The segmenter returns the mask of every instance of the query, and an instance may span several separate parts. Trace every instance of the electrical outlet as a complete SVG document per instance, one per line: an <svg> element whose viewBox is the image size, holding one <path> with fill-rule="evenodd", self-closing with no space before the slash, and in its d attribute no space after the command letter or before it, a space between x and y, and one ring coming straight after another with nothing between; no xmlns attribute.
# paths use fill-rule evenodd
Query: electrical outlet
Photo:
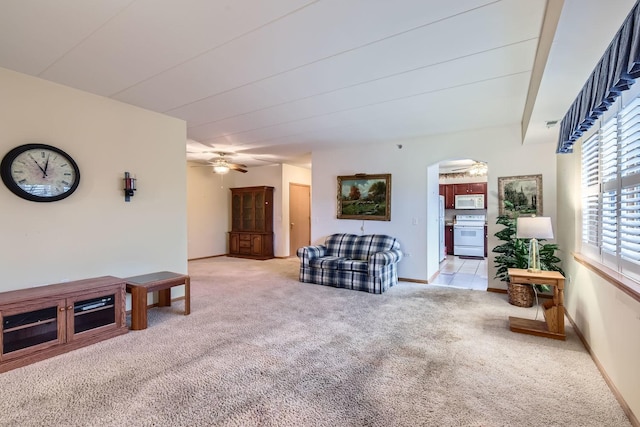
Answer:
<svg viewBox="0 0 640 427"><path fill-rule="evenodd" d="M413 217L412 220L412 224L414 225L418 225L418 219L415 217Z"/></svg>

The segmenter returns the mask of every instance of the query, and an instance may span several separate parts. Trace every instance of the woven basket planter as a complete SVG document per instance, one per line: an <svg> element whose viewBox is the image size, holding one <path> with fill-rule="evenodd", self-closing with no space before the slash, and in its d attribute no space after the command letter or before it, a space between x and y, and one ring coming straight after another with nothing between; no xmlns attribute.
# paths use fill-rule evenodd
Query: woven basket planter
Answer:
<svg viewBox="0 0 640 427"><path fill-rule="evenodd" d="M509 282L507 287L508 299L509 303L516 306L521 307L532 307L534 300L534 293L533 289L531 285L513 284Z"/></svg>

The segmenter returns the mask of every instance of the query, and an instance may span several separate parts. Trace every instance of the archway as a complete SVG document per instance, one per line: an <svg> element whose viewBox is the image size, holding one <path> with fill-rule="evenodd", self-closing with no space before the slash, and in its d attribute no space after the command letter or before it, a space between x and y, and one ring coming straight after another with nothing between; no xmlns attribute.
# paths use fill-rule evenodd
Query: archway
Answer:
<svg viewBox="0 0 640 427"><path fill-rule="evenodd" d="M438 210L439 262L438 274L429 283L445 286L486 291L488 284L488 265L487 228L487 182L488 164L482 160L463 158L465 159L450 159L438 163L438 185L439 189L438 206L443 206Z"/></svg>

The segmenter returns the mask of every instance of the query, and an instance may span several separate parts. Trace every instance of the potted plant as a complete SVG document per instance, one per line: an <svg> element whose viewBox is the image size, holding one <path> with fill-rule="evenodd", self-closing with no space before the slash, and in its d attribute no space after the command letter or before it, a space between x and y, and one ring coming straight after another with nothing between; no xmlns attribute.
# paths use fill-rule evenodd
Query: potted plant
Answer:
<svg viewBox="0 0 640 427"><path fill-rule="evenodd" d="M499 255L495 256L494 265L497 269L495 277L507 283L507 289L510 304L525 307L533 306L533 290L531 286L509 283L508 268L528 269L529 239L516 239L516 219L502 214L497 219L496 223L505 227L494 235L504 242L491 250ZM562 260L554 254L558 248L557 244L540 244L539 251L541 270L565 272L556 264ZM537 292L549 292L551 288L547 285L535 285ZM541 238L540 242L545 241Z"/></svg>

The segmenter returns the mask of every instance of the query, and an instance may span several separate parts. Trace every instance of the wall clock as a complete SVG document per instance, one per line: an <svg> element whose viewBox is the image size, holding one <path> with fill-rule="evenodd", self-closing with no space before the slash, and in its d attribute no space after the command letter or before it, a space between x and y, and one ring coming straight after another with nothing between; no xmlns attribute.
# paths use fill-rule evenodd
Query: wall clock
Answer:
<svg viewBox="0 0 640 427"><path fill-rule="evenodd" d="M80 179L80 171L75 161L66 153L60 149L49 145L41 144L26 144L14 148L5 155L0 164L0 172L2 180L9 190L21 198L36 202L49 202L61 200L71 195L77 189Z"/></svg>

